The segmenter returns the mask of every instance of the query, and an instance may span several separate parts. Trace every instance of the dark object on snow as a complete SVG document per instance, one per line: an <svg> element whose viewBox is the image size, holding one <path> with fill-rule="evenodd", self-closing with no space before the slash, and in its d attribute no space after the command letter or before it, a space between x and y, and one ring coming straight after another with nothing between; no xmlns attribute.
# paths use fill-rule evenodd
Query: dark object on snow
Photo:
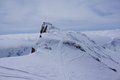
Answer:
<svg viewBox="0 0 120 80"><path fill-rule="evenodd" d="M42 26L41 27L40 34L45 33L46 33L49 26L52 26L52 24L47 22L43 22Z"/></svg>
<svg viewBox="0 0 120 80"><path fill-rule="evenodd" d="M42 37L40 33L40 39Z"/></svg>
<svg viewBox="0 0 120 80"><path fill-rule="evenodd" d="M46 45L45 49L52 50L52 48L51 47L47 47Z"/></svg>
<svg viewBox="0 0 120 80"><path fill-rule="evenodd" d="M99 62L101 62L99 58L95 58L95 57L93 58Z"/></svg>
<svg viewBox="0 0 120 80"><path fill-rule="evenodd" d="M44 28L43 33L46 33L47 31L47 26L48 28L47 24Z"/></svg>
<svg viewBox="0 0 120 80"><path fill-rule="evenodd" d="M35 48L32 47L31 53L34 53L36 51Z"/></svg>
<svg viewBox="0 0 120 80"><path fill-rule="evenodd" d="M46 33L48 29L48 26L52 26L52 24L51 23L43 22L43 23L40 30L40 39L42 36L41 34L44 33Z"/></svg>
<svg viewBox="0 0 120 80"><path fill-rule="evenodd" d="M42 34L44 30L44 26L42 25L40 32Z"/></svg>
<svg viewBox="0 0 120 80"><path fill-rule="evenodd" d="M75 47L76 48L84 52L86 52L80 45L75 43L75 42L66 41L62 43L64 44Z"/></svg>
<svg viewBox="0 0 120 80"><path fill-rule="evenodd" d="M117 70L112 68L108 68L115 72L117 72Z"/></svg>

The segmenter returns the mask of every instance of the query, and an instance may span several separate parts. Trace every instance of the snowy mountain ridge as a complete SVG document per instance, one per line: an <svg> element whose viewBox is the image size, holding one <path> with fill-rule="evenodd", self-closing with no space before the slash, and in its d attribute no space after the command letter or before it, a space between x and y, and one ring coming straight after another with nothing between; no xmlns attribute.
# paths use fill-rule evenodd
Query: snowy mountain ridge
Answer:
<svg viewBox="0 0 120 80"><path fill-rule="evenodd" d="M112 57L113 56L108 55L108 53L113 53L109 51L100 46L95 42L88 37L86 35L79 32L72 32L57 30L58 31L54 30L46 33L43 33L41 39L40 37L34 46L34 47L36 51L32 54L31 54L24 56L16 57L4 58L0 59L0 79L3 80L49 80L119 80L120 78L120 61L117 60Z"/></svg>

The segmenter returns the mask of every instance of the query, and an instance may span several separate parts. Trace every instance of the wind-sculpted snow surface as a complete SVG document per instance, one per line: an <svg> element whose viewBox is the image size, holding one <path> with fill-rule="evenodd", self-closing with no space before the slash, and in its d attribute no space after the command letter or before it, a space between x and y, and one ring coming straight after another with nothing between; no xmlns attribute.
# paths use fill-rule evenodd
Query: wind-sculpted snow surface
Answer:
<svg viewBox="0 0 120 80"><path fill-rule="evenodd" d="M43 33L41 39L40 37L34 46L34 47L36 50L36 52L32 54L24 56L19 57L15 57L5 58L0 59L0 79L3 80L119 80L120 78L120 66L119 62L115 60L108 55L106 54L111 51L105 51L107 50L102 47L98 46L94 41L90 39L85 35L81 33L77 32L54 31L53 31L52 32L44 33Z"/></svg>

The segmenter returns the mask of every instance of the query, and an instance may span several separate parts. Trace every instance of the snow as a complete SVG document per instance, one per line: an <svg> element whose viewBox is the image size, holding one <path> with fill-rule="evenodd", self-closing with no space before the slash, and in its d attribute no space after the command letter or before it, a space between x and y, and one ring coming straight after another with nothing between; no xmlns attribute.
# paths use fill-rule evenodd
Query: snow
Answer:
<svg viewBox="0 0 120 80"><path fill-rule="evenodd" d="M0 61L0 80L120 80L120 60L119 62L115 55L110 55L110 53L112 54L116 53L112 51L105 49L92 40L90 36L90 38L86 36L86 35L79 32L74 32L62 31L56 30L58 31L49 31L48 33L44 33L42 34L42 38L33 38L38 40L34 40L31 42L35 43L33 47L36 49L36 52L32 54L17 57L1 58Z"/></svg>
<svg viewBox="0 0 120 80"><path fill-rule="evenodd" d="M104 47L114 51L116 52L120 52L120 38L114 38L113 40L103 45Z"/></svg>
<svg viewBox="0 0 120 80"><path fill-rule="evenodd" d="M120 58L119 60L120 54L119 55L120 51L120 34L119 36L120 32L120 29L115 29L117 30L112 30L98 31L86 31L82 33L84 33L97 43L99 45L105 48L106 50L107 52L108 50L108 53L106 53L117 61L120 62Z"/></svg>

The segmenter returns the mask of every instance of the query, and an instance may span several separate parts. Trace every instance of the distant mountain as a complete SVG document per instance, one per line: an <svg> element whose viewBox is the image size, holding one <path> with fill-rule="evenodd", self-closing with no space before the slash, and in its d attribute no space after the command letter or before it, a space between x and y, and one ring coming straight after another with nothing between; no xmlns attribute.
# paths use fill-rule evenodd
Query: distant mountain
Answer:
<svg viewBox="0 0 120 80"><path fill-rule="evenodd" d="M120 52L120 38L114 38L114 39L102 46L104 46L104 47L114 51L116 51Z"/></svg>
<svg viewBox="0 0 120 80"><path fill-rule="evenodd" d="M82 33L84 33L96 42L100 45L102 46L103 45L111 41L115 38L120 38L120 34L119 36L120 32L120 29L115 29L117 30L110 30L96 31L86 31Z"/></svg>
<svg viewBox="0 0 120 80"><path fill-rule="evenodd" d="M16 34L12 35L0 35L0 58L6 57L19 56L26 55L30 53L31 49L31 48L37 39L38 38L38 34Z"/></svg>

